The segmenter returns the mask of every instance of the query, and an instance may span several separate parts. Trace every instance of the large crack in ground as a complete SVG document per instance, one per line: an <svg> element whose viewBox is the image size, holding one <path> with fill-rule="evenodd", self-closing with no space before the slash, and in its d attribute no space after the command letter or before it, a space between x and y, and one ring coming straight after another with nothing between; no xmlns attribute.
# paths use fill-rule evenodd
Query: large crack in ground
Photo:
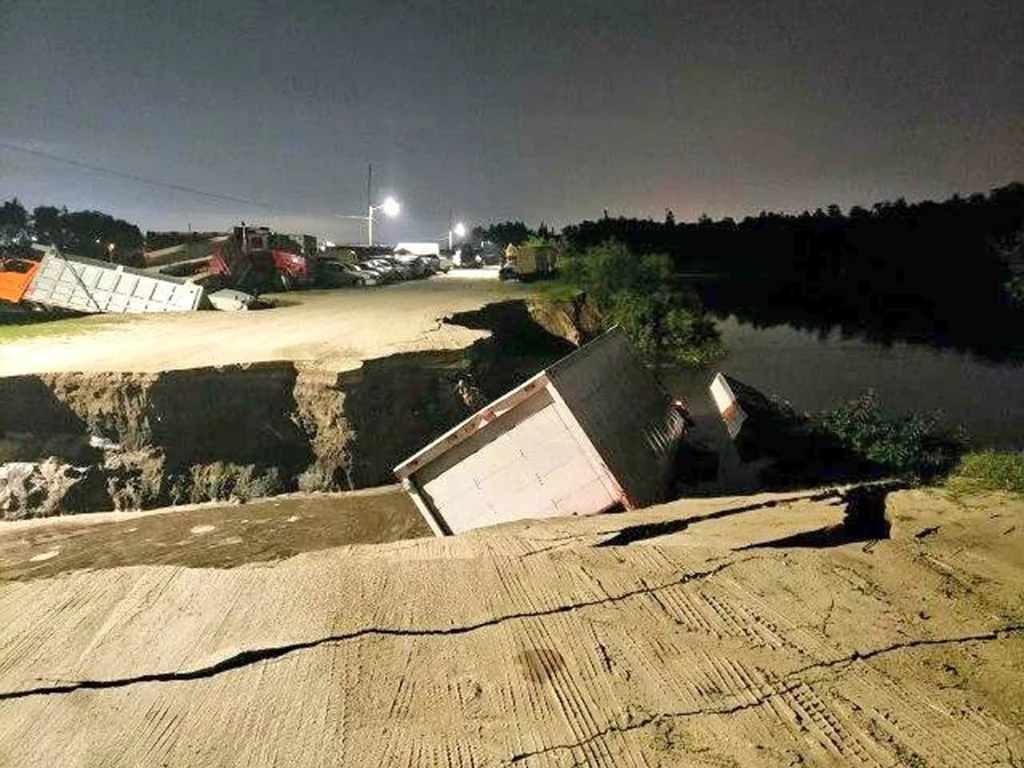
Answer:
<svg viewBox="0 0 1024 768"><path fill-rule="evenodd" d="M846 494L837 489L826 490L782 499L775 499L722 509L700 515L689 516L682 519L640 524L623 528L610 537L595 545L599 547L618 547L683 531L692 525L748 512L788 505L803 501L826 501L834 499L841 500L846 499Z"/></svg>
<svg viewBox="0 0 1024 768"><path fill-rule="evenodd" d="M147 683L169 683L205 679L263 662L277 659L299 652L371 636L388 637L441 637L462 635L516 621L546 617L594 607L611 605L639 596L657 597L657 593L684 584L713 577L728 568L764 558L754 555L720 563L707 570L688 573L676 579L654 585L647 585L606 597L574 602L540 610L510 613L459 626L436 628L369 627L299 642L241 651L211 665L184 671L150 673L122 678L102 680L76 680L54 685L11 691L0 692L0 701L71 693L81 690L109 690ZM918 638L866 650L855 649L850 654L834 659L817 662L792 670L780 679L781 684L804 684L803 676L812 671L839 668L894 652L921 647L996 641L1006 636L1024 632L1024 624L1015 624L978 633L948 638ZM611 726L588 739L594 739L618 730L630 730L647 725L657 719L697 716L703 714L726 714L760 704L774 696L782 695L787 690L779 689L765 695L762 701L740 705L726 710L699 710L677 713L661 713L646 723L631 723L627 727ZM547 749L572 749L582 743Z"/></svg>
<svg viewBox="0 0 1024 768"><path fill-rule="evenodd" d="M370 636L423 637L457 636L519 620L547 617L592 607L613 604L632 598L714 576L729 567L762 558L756 555L720 563L708 570L688 573L676 579L653 586L644 586L615 595L570 603L536 611L510 613L455 627L434 628L366 627L348 632L288 644L241 651L214 664L186 671L151 673L129 677L104 680L78 680L56 685L13 691L0 692L0 701L46 695L65 694L80 690L101 690L119 688L145 683L179 682L207 678L262 662L280 658L298 652Z"/></svg>
<svg viewBox="0 0 1024 768"><path fill-rule="evenodd" d="M449 318L447 322L491 331L491 336L464 349L403 353L365 361L359 369L340 373L300 362L284 361L148 373L69 373L0 377L0 401L20 406L0 410L0 518L13 519L95 511L145 509L210 501L239 501L294 492L344 491L393 483L392 467L482 406L573 349L571 344L534 323L525 302L514 300Z"/></svg>

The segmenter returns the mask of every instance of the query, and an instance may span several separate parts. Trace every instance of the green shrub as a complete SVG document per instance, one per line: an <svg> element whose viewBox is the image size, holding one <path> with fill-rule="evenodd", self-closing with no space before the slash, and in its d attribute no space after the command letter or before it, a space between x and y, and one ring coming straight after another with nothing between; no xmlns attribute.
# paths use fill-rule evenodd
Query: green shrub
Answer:
<svg viewBox="0 0 1024 768"><path fill-rule="evenodd" d="M965 448L964 436L952 434L940 428L936 417L918 415L893 419L882 415L875 394L870 391L848 404L823 414L817 423L817 429L826 436L833 439L859 459L887 473L917 482L933 480L952 471Z"/></svg>
<svg viewBox="0 0 1024 768"><path fill-rule="evenodd" d="M990 491L1007 491L1024 495L1024 452L1002 452L991 450L966 453L947 482L947 486L955 493L964 493Z"/></svg>
<svg viewBox="0 0 1024 768"><path fill-rule="evenodd" d="M563 258L560 263L561 282L586 293L588 299L609 322L620 325L642 355L657 362L705 363L722 356L722 348L715 324L706 316L695 293L674 280L671 259L665 254L651 254L639 257L621 243L611 242Z"/></svg>

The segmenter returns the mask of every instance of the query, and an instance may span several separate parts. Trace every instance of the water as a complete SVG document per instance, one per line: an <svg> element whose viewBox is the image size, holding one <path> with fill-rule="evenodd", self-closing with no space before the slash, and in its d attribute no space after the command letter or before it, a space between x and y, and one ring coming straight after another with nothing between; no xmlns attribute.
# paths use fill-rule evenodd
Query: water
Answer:
<svg viewBox="0 0 1024 768"><path fill-rule="evenodd" d="M661 373L662 381L672 394L686 398L699 425L693 434L718 450L721 462L717 492L749 491L756 487L756 468L744 467L729 449L729 441L708 396L707 387L715 373L720 370L766 393L788 401L796 410L811 413L837 407L873 388L885 413L895 416L917 413L938 414L942 423L951 428L964 427L973 446L1024 450L1024 364L984 362L968 354L903 343L886 346L858 339L842 339L837 331L825 337L784 326L758 330L731 317L718 323L729 356L706 369L672 369Z"/></svg>

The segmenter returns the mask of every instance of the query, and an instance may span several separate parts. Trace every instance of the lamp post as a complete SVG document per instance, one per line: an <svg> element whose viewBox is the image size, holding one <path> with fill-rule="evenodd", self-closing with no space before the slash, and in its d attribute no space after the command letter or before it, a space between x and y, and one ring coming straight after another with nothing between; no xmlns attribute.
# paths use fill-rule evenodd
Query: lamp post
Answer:
<svg viewBox="0 0 1024 768"><path fill-rule="evenodd" d="M392 197L387 197L382 204L376 206L370 205L368 208L368 214L366 218L368 226L368 245L373 246L373 219L375 211L382 210L387 217L396 217L400 211L400 204Z"/></svg>
<svg viewBox="0 0 1024 768"><path fill-rule="evenodd" d="M454 225L454 227L449 229L448 234L448 250L451 251L453 247L453 235L460 238L464 237L466 233L465 225L461 222Z"/></svg>
<svg viewBox="0 0 1024 768"><path fill-rule="evenodd" d="M399 214L401 207L400 203L394 198L389 196L378 206L369 205L367 215L336 215L337 218L350 219L355 219L366 222L368 227L368 245L373 245L373 224L375 211L383 211L386 216L390 217L394 217Z"/></svg>

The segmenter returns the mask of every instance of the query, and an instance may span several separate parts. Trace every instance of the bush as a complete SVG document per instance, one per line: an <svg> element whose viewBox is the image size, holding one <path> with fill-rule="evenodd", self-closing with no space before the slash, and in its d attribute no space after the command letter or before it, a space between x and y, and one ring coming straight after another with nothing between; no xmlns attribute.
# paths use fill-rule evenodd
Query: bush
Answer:
<svg viewBox="0 0 1024 768"><path fill-rule="evenodd" d="M564 258L560 266L562 281L584 291L597 310L610 321L621 326L639 352L651 360L701 364L721 356L722 350L718 334L713 322L705 316L696 294L673 280L671 259L664 254L654 254L638 257L620 243L610 242Z"/></svg>
<svg viewBox="0 0 1024 768"><path fill-rule="evenodd" d="M990 491L1006 491L1024 495L1024 452L1003 452L988 450L965 454L946 485L955 493L964 493Z"/></svg>
<svg viewBox="0 0 1024 768"><path fill-rule="evenodd" d="M918 415L890 420L882 415L874 392L869 392L847 405L823 414L816 427L825 436L836 440L856 457L886 473L902 477L915 482L931 481L952 471L965 448L965 437L940 429L937 418Z"/></svg>

